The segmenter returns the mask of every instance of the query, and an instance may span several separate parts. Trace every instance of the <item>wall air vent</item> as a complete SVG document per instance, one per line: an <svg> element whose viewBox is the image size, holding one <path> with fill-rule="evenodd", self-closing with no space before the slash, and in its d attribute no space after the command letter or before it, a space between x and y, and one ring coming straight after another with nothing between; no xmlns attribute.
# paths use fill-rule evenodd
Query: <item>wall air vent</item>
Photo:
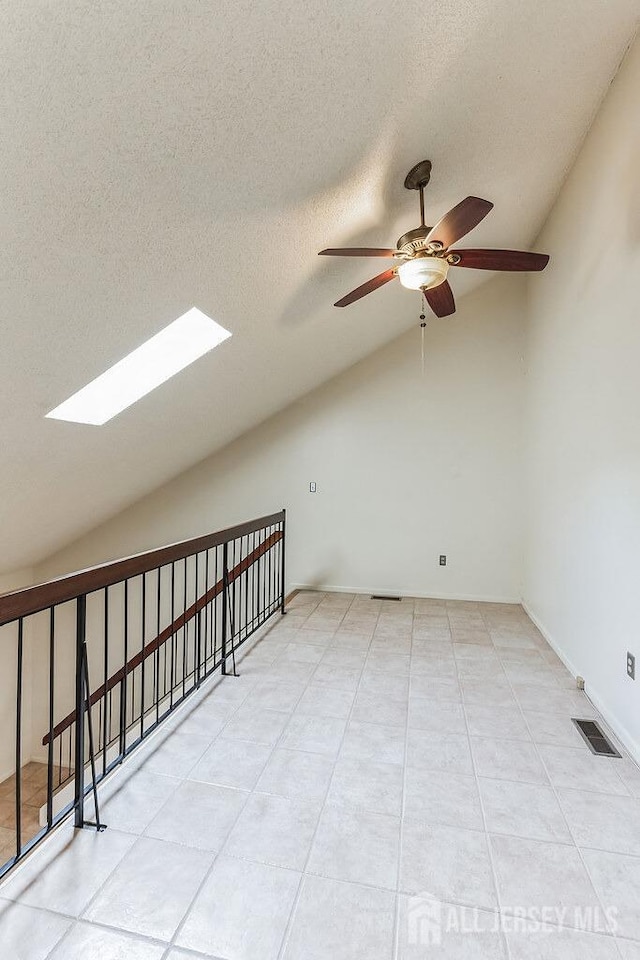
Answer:
<svg viewBox="0 0 640 960"><path fill-rule="evenodd" d="M600 756L617 757L621 757L621 755L615 747L610 742L598 723L592 720L587 720L572 718L572 721L593 753Z"/></svg>
<svg viewBox="0 0 640 960"><path fill-rule="evenodd" d="M378 595L371 595L370 599L374 600L391 601L400 602L402 598L400 596Z"/></svg>

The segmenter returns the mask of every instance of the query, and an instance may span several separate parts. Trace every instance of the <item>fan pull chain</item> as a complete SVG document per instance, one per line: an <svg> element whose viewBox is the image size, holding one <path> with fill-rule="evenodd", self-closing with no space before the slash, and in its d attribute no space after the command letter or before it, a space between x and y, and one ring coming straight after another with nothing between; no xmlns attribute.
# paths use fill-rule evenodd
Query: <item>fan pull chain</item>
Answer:
<svg viewBox="0 0 640 960"><path fill-rule="evenodd" d="M426 321L425 314L423 311L420 315L421 339L421 369L422 375L424 378L425 370L425 335ZM424 293L423 296L424 299Z"/></svg>

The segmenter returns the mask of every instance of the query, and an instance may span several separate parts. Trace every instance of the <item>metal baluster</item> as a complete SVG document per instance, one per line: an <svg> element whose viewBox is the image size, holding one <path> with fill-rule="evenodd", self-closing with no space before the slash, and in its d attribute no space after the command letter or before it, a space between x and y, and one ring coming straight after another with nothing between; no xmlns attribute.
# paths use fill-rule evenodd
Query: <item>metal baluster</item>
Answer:
<svg viewBox="0 0 640 960"><path fill-rule="evenodd" d="M264 614L266 607L266 584L267 582L265 574L266 570L267 560L263 553L260 561L261 567L261 596L262 600L261 607L261 622L264 622ZM263 532L266 536L266 531L264 527Z"/></svg>
<svg viewBox="0 0 640 960"><path fill-rule="evenodd" d="M221 620L221 616L218 612L220 608L218 597L222 596L224 605L224 586L222 592L216 595L214 599L215 606L213 611L215 619L214 652L214 669L218 663L217 639L222 627ZM218 544L215 549L215 570L214 581L217 585L219 581L219 562L220 548Z"/></svg>
<svg viewBox="0 0 640 960"><path fill-rule="evenodd" d="M257 566L255 558L251 568L252 574L252 629L255 625L256 621L256 584ZM256 534L255 530L252 534L252 551L255 556L256 544Z"/></svg>
<svg viewBox="0 0 640 960"><path fill-rule="evenodd" d="M169 706L170 711L173 707L173 697L175 681L175 630L174 626L175 620L175 562L172 562L171 569L171 649L170 672L170 683Z"/></svg>
<svg viewBox="0 0 640 960"><path fill-rule="evenodd" d="M248 636L249 628L248 601L249 573L249 568L250 564L247 562L245 567L244 576L244 613L245 637ZM248 560L249 550L249 537L247 534L246 541L245 561Z"/></svg>
<svg viewBox="0 0 640 960"><path fill-rule="evenodd" d="M146 572L144 572L142 578L142 615L141 620L142 640L141 655L142 653L141 670L141 683L140 722L140 738L144 737L145 698L145 666L146 662L145 657L146 625Z"/></svg>
<svg viewBox="0 0 640 960"><path fill-rule="evenodd" d="M104 588L104 659L103 696L104 700L103 723L102 769L103 771L103 776L106 775L107 765L107 749L110 738L111 710L111 695L108 689L109 675L108 677L109 665L109 586Z"/></svg>
<svg viewBox="0 0 640 960"><path fill-rule="evenodd" d="M16 730L15 753L16 776L15 785L16 820L16 857L20 856L22 845L21 838L22 828L21 817L22 781L21 762L22 752L21 748L22 726L22 698L23 676L23 649L24 627L22 616L18 621L17 671L16 684L17 693L16 714Z"/></svg>
<svg viewBox="0 0 640 960"><path fill-rule="evenodd" d="M53 771L54 749L54 726L55 664L55 607L51 607L49 618L49 731L47 765L47 826L51 828L53 817Z"/></svg>
<svg viewBox="0 0 640 960"><path fill-rule="evenodd" d="M275 565L275 554L274 550L275 544L272 540L274 530L273 526L269 526L269 540L270 544L269 549L269 592L268 613L271 614L274 603L275 591L274 587Z"/></svg>
<svg viewBox="0 0 640 960"><path fill-rule="evenodd" d="M113 738L112 734L113 716L113 688L111 688L108 693L108 706L109 724L108 722L109 738L108 743L110 744Z"/></svg>
<svg viewBox="0 0 640 960"><path fill-rule="evenodd" d="M76 632L75 723L75 794L74 798L75 816L74 824L76 828L82 828L84 823L84 756L85 750L84 731L84 723L86 704L84 692L84 673L83 668L84 646L86 635L86 595L81 595L76 602Z"/></svg>
<svg viewBox="0 0 640 960"><path fill-rule="evenodd" d="M206 597L204 620L205 618L204 629L204 675L207 675L208 648L210 609L210 602L208 598L209 586L209 548L205 553L205 599Z"/></svg>
<svg viewBox="0 0 640 960"><path fill-rule="evenodd" d="M184 699L186 686L187 655L188 633L188 627L186 614L187 608L187 592L188 558L184 558L184 573L183 596L183 623L182 678L182 696Z"/></svg>
<svg viewBox="0 0 640 960"><path fill-rule="evenodd" d="M163 644L164 661L163 670L163 700L166 700L167 693L168 689L167 676L170 669L169 658L169 641L172 640L171 634Z"/></svg>
<svg viewBox="0 0 640 960"><path fill-rule="evenodd" d="M120 686L120 715L119 748L120 759L123 759L126 751L126 721L128 669L127 670L128 653L128 588L129 580L124 580L124 632L123 636L124 654L124 663L122 680Z"/></svg>
<svg viewBox="0 0 640 960"><path fill-rule="evenodd" d="M194 597L195 595L195 627L194 650L194 663L193 667L194 681L194 686L199 689L201 681L201 643L202 621L202 608L199 595L199 554L197 552L195 562L196 565ZM206 587L203 596L203 602L206 601Z"/></svg>
<svg viewBox="0 0 640 960"><path fill-rule="evenodd" d="M230 613L231 652L233 668L233 675L237 677L236 661L235 652L236 648L235 637L237 632L236 601L236 576L235 572L236 566L236 546L237 540L233 539L233 564L234 576L229 593Z"/></svg>
<svg viewBox="0 0 640 960"><path fill-rule="evenodd" d="M222 647L222 671L223 676L227 674L226 660L227 656L227 606L228 584L228 542L223 543L223 567L222 578L223 582L222 591L222 635L221 639Z"/></svg>
<svg viewBox="0 0 640 960"><path fill-rule="evenodd" d="M281 565L280 570L281 614L286 614L285 603L286 605L286 591L285 576L286 572L285 563L286 537L286 510L283 508L283 518L281 524L280 557Z"/></svg>
<svg viewBox="0 0 640 960"><path fill-rule="evenodd" d="M160 678L159 674L160 670L160 645L157 643L154 658L154 702L156 710L156 723L159 723L159 700ZM160 637L161 603L161 567L157 568L157 586L156 609L156 637Z"/></svg>

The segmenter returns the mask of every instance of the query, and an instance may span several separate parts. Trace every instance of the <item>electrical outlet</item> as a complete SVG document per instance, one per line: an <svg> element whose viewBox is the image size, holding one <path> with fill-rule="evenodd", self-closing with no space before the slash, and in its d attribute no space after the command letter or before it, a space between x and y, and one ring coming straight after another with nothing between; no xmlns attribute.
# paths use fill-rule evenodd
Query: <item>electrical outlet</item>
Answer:
<svg viewBox="0 0 640 960"><path fill-rule="evenodd" d="M442 566L446 566L447 564L447 559L446 555L440 555L439 558L439 565Z"/></svg>
<svg viewBox="0 0 640 960"><path fill-rule="evenodd" d="M627 674L631 679L635 680L635 656L629 652L627 652Z"/></svg>
<svg viewBox="0 0 640 960"><path fill-rule="evenodd" d="M309 492L314 493L316 493L317 489L317 487L316 482L310 482L309 485Z"/></svg>

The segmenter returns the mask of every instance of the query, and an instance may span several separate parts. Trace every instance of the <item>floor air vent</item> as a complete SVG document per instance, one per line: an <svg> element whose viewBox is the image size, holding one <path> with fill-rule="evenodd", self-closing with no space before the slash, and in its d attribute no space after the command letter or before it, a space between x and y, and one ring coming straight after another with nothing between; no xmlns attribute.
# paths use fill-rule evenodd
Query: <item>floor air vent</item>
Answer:
<svg viewBox="0 0 640 960"><path fill-rule="evenodd" d="M402 598L400 596L378 595L371 595L370 599L374 600L393 601L399 602Z"/></svg>
<svg viewBox="0 0 640 960"><path fill-rule="evenodd" d="M581 734L583 738L593 753L597 755L613 757L621 757L621 755L609 741L599 725L594 720L584 720L572 718L573 722Z"/></svg>

